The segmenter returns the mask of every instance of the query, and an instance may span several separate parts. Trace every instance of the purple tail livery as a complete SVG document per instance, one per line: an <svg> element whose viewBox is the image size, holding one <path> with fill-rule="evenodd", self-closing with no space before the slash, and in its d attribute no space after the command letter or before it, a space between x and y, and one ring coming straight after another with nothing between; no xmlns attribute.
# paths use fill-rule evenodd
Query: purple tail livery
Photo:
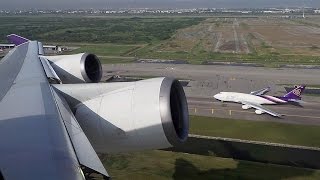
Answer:
<svg viewBox="0 0 320 180"><path fill-rule="evenodd" d="M7 40L11 43L16 45L17 46L24 43L29 41L29 39L23 37L15 34L11 34L7 36Z"/></svg>
<svg viewBox="0 0 320 180"><path fill-rule="evenodd" d="M306 86L305 85L302 85L295 87L295 89L293 89L293 90L289 92L285 95L282 97L290 101L291 100L301 100L301 95L305 89Z"/></svg>

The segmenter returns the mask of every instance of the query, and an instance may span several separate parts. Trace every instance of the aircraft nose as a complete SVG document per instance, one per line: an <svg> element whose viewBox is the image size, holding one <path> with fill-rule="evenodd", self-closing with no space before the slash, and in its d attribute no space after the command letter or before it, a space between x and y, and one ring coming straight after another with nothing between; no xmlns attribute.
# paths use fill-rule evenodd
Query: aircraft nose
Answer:
<svg viewBox="0 0 320 180"><path fill-rule="evenodd" d="M221 95L217 94L213 96L215 99L220 100L220 96Z"/></svg>

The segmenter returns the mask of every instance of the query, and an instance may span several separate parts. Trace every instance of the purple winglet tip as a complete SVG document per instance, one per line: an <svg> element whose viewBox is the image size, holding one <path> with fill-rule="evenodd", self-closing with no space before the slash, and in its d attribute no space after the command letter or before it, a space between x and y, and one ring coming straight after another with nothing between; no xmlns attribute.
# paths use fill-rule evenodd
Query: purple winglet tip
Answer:
<svg viewBox="0 0 320 180"><path fill-rule="evenodd" d="M29 41L29 39L27 39L21 36L15 34L11 34L7 36L8 41L11 43L16 45L17 46L24 43Z"/></svg>

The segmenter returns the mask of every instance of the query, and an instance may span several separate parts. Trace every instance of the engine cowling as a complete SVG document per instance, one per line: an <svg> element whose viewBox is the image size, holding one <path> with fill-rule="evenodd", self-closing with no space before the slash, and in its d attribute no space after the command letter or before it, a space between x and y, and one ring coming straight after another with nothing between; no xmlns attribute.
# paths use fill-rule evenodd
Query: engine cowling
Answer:
<svg viewBox="0 0 320 180"><path fill-rule="evenodd" d="M63 83L95 83L100 81L102 77L102 69L100 61L96 55L92 54L85 53L82 53L78 54L70 55L48 56L43 56L49 60L52 67L55 71Z"/></svg>
<svg viewBox="0 0 320 180"><path fill-rule="evenodd" d="M242 105L242 109L245 109L246 110L251 108L251 106L247 105Z"/></svg>
<svg viewBox="0 0 320 180"><path fill-rule="evenodd" d="M255 113L259 115L263 114L264 112L260 110L255 110Z"/></svg>
<svg viewBox="0 0 320 180"><path fill-rule="evenodd" d="M105 153L124 152L147 149L158 149L170 147L184 142L188 137L189 123L188 110L186 98L182 87L178 80L167 78L156 78L135 82L113 83L62 85L55 85L53 86L61 92L72 108L76 118L95 149L99 153Z"/></svg>

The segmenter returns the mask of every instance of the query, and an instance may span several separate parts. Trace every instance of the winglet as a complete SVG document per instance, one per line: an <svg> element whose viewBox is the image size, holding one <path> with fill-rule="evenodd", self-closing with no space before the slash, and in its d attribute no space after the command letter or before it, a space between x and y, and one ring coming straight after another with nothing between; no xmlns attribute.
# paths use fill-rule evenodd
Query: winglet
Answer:
<svg viewBox="0 0 320 180"><path fill-rule="evenodd" d="M21 36L14 34L9 34L11 35L7 35L7 40L11 43L15 44L17 46L26 42L30 41L30 40Z"/></svg>

